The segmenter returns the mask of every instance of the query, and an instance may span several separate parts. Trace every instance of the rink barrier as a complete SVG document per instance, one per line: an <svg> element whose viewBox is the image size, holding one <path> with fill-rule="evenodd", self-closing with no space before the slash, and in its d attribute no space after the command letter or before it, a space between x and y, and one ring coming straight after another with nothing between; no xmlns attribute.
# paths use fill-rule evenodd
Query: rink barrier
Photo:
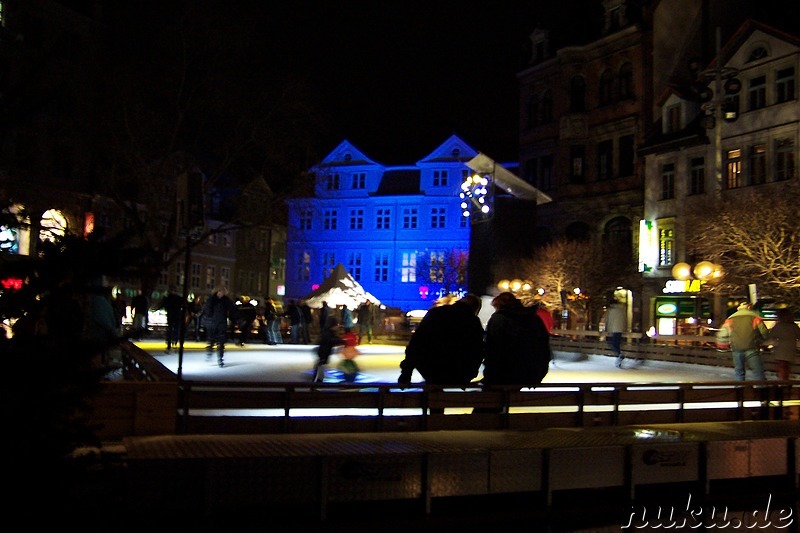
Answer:
<svg viewBox="0 0 800 533"><path fill-rule="evenodd" d="M423 385L402 389L395 384L277 383L186 381L179 388L177 432L184 434L330 433L463 430L536 430L552 428L581 428L637 424L752 421L796 419L800 398L800 382L747 381L659 384L652 383L542 384L533 388L509 386L491 388Z"/></svg>

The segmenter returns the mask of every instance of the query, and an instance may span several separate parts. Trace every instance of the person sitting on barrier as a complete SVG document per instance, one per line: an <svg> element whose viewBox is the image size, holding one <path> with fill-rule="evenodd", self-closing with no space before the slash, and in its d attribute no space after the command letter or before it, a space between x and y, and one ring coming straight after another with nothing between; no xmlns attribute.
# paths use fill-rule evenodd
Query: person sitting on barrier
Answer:
<svg viewBox="0 0 800 533"><path fill-rule="evenodd" d="M547 328L534 307L526 307L511 292L502 292L491 301L495 311L489 319L486 329L486 350L482 383L487 387L494 385L509 385L532 386L538 385L548 373L551 353ZM472 413L499 412L497 408L475 408Z"/></svg>
<svg viewBox="0 0 800 533"><path fill-rule="evenodd" d="M460 385L468 383L477 376L484 353L484 332L480 319L477 315L481 307L481 299L473 294L468 294L451 304L430 308L415 330L405 350L405 358L400 364L401 372L398 382L402 387L410 384L413 371L417 370L426 383L445 385Z"/></svg>

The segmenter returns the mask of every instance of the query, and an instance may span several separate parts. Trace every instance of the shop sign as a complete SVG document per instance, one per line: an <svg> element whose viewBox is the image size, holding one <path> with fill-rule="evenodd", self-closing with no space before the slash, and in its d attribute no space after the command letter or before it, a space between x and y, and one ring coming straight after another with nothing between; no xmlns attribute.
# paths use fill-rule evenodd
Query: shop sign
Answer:
<svg viewBox="0 0 800 533"><path fill-rule="evenodd" d="M706 283L704 280L699 280L695 279L689 280L677 280L674 279L666 281L663 293L669 294L678 293L695 293L700 292L702 285Z"/></svg>

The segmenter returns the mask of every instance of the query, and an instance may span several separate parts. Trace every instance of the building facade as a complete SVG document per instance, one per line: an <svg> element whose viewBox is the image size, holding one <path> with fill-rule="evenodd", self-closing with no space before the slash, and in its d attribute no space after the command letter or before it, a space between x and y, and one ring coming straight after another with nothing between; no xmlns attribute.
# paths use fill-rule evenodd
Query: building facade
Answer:
<svg viewBox="0 0 800 533"><path fill-rule="evenodd" d="M656 334L695 333L720 321L728 310L728 304L749 297L744 286L739 293L713 296L703 286L710 281L693 267L707 259L696 255L688 235L687 218L718 202L725 202L755 189L777 196L797 182L797 150L800 133L800 108L797 101L797 75L800 70L800 38L754 20L747 20L724 45L718 54L695 74L697 79L671 85L658 101L661 114L652 134L640 151L645 167L644 223L641 228L640 267L644 281L644 297L647 304L647 322ZM681 276L675 265L691 267L694 272ZM768 217L768 206L759 206Z"/></svg>
<svg viewBox="0 0 800 533"><path fill-rule="evenodd" d="M462 184L471 171L466 164L479 153L454 134L425 157L408 166L387 166L371 160L348 141L344 141L311 171L315 181L315 197L288 200L287 260L286 299L301 299L324 281L340 262L352 277L386 306L404 310L427 309L441 294L466 292L468 284L467 272L470 244L470 218L465 216L460 196Z"/></svg>

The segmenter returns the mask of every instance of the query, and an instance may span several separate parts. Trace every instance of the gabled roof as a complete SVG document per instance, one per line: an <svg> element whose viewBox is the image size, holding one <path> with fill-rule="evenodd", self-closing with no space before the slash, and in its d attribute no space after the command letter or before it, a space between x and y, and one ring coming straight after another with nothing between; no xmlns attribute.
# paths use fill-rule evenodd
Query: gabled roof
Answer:
<svg viewBox="0 0 800 533"><path fill-rule="evenodd" d="M750 37L754 32L759 30L771 36L785 41L796 46L800 46L800 37L790 34L759 21L748 18L727 42L720 52L719 57L711 61L709 68L716 67L718 58L721 65L725 66Z"/></svg>
<svg viewBox="0 0 800 533"><path fill-rule="evenodd" d="M456 135L453 134L426 157L418 161L418 164L449 162L465 162L479 153Z"/></svg>
<svg viewBox="0 0 800 533"><path fill-rule="evenodd" d="M401 195L414 195L420 193L420 176L421 174L419 169L408 168L406 169L392 169L384 172L378 188L374 194L378 196Z"/></svg>
<svg viewBox="0 0 800 533"><path fill-rule="evenodd" d="M347 140L344 140L319 163L316 167L351 166L358 165L381 166L380 164L370 159L362 152Z"/></svg>

